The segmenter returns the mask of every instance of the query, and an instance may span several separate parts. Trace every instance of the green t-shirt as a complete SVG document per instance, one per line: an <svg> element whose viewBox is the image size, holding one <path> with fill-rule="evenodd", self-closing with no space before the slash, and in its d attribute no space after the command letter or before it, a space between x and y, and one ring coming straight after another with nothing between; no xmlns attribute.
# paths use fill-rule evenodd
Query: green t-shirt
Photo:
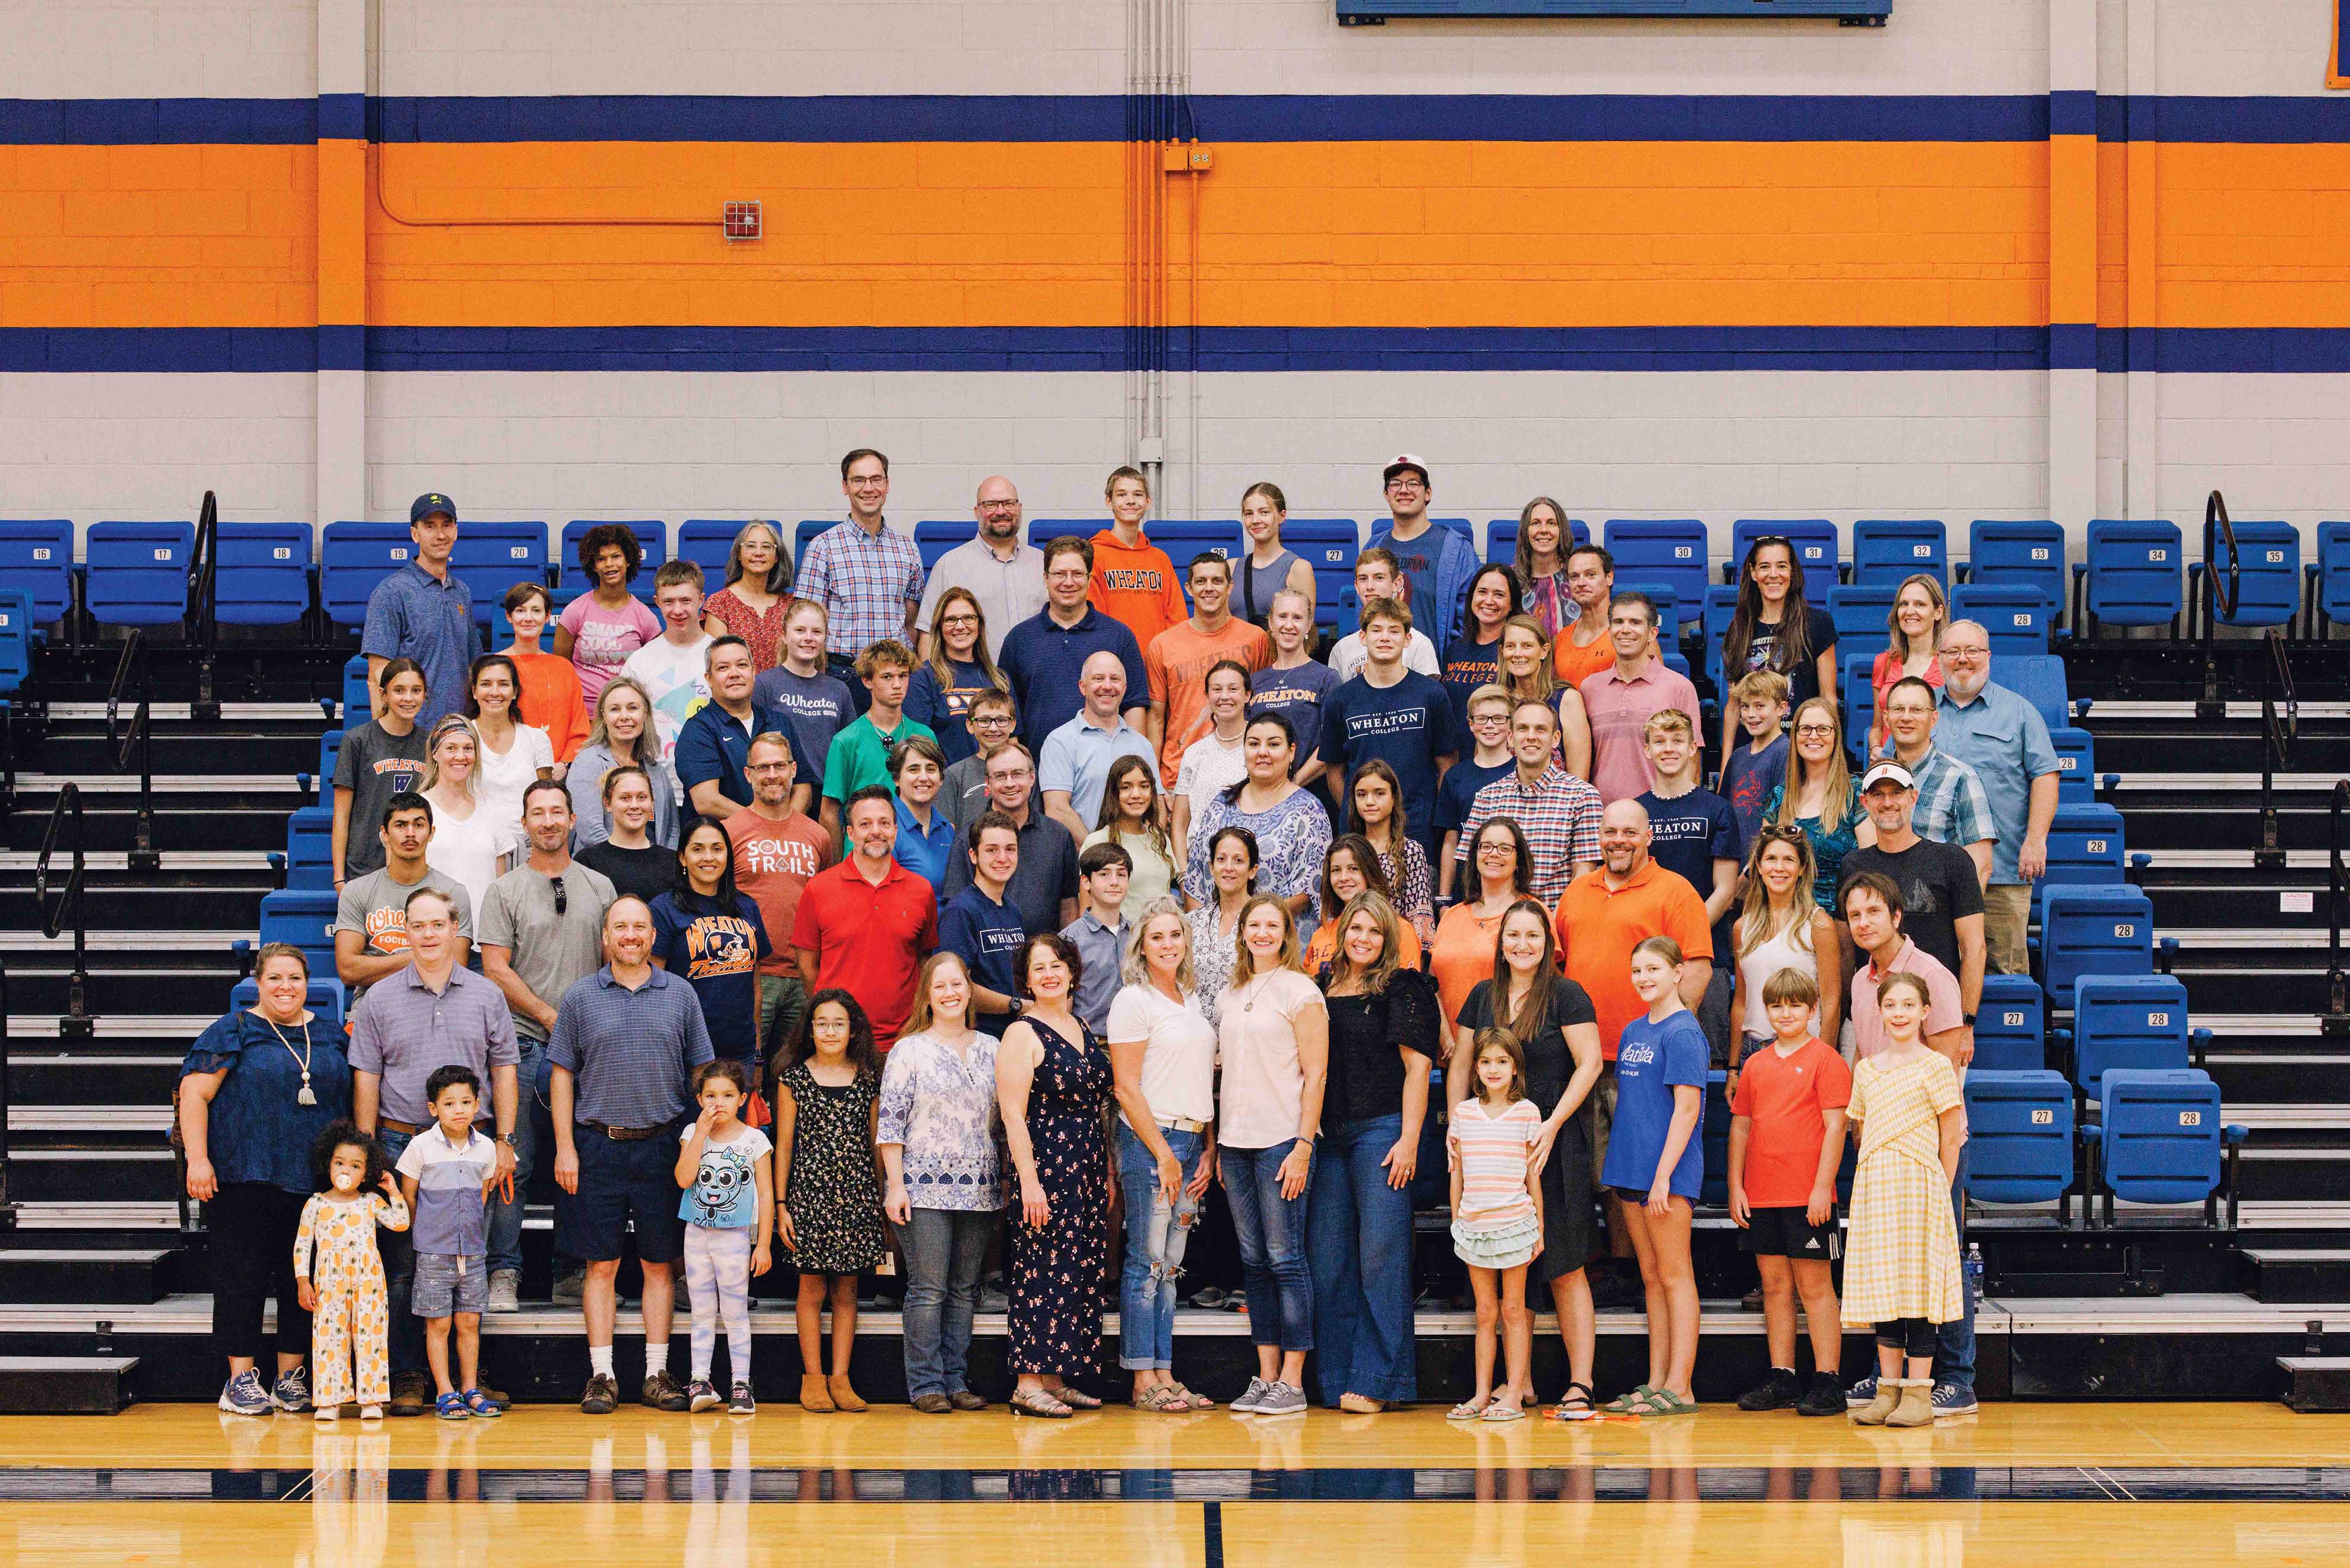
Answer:
<svg viewBox="0 0 2350 1568"><path fill-rule="evenodd" d="M889 747L915 735L936 741L933 730L903 715L895 730L885 734L873 724L869 713L860 715L836 733L827 750L821 797L843 804L858 790L873 785L894 787L888 763Z"/></svg>

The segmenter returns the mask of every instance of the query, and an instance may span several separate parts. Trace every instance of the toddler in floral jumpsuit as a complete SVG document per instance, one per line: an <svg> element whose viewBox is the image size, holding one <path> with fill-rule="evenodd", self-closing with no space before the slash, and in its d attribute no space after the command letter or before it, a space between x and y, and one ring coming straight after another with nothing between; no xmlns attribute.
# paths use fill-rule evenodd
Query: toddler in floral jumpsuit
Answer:
<svg viewBox="0 0 2350 1568"><path fill-rule="evenodd" d="M376 1230L407 1231L410 1214L379 1146L349 1122L337 1122L321 1136L318 1160L323 1187L305 1205L294 1247L295 1272L302 1304L313 1312L312 1364L317 1419L334 1421L343 1404L357 1401L363 1418L380 1418L390 1394L387 1280L376 1241ZM381 1190L366 1189L372 1175Z"/></svg>

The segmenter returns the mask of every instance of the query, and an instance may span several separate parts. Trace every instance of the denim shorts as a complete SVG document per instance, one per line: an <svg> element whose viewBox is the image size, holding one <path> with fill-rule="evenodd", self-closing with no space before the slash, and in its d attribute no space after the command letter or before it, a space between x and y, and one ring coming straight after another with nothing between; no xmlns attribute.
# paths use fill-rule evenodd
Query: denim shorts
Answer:
<svg viewBox="0 0 2350 1568"><path fill-rule="evenodd" d="M485 1309L488 1283L485 1254L468 1255L418 1253L411 1306L416 1317L444 1318L458 1313L479 1314Z"/></svg>

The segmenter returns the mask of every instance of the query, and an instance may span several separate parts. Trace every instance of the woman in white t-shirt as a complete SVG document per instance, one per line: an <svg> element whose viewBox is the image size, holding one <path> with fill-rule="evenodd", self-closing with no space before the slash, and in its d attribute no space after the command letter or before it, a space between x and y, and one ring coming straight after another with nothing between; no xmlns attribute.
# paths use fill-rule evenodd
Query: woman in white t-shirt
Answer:
<svg viewBox="0 0 2350 1568"><path fill-rule="evenodd" d="M548 731L524 722L518 667L504 653L493 653L475 659L470 671L466 714L473 722L478 746L474 774L474 796L489 823L520 823L523 793L533 780L554 778L555 753Z"/></svg>
<svg viewBox="0 0 2350 1568"><path fill-rule="evenodd" d="M1260 1372L1232 1407L1241 1413L1289 1414L1307 1408L1301 1376L1305 1355L1313 1347L1313 1300L1306 1249L1306 1196L1328 1072L1327 1008L1320 990L1301 971L1296 925L1284 899L1259 893L1243 905L1239 922L1240 945L1228 984L1218 1006L1222 1073L1218 1167L1232 1209Z"/></svg>
<svg viewBox="0 0 2350 1568"><path fill-rule="evenodd" d="M1211 1408L1214 1402L1190 1391L1170 1375L1176 1283L1212 1169L1216 1031L1198 1007L1188 919L1173 898L1162 896L1145 906L1130 923L1121 967L1125 983L1113 999L1108 1016L1107 1037L1120 1115L1115 1129L1115 1152L1125 1203L1127 1239L1122 1281L1120 1364L1133 1376L1133 1405L1141 1410L1173 1414Z"/></svg>
<svg viewBox="0 0 2350 1568"><path fill-rule="evenodd" d="M453 713L443 717L433 728L428 744L428 759L421 792L432 807L433 831L426 851L427 866L459 883L472 898L473 909L483 909L490 885L513 864L523 843L518 813L513 822L496 822L483 806L477 795L474 776L479 752L478 736L471 721Z"/></svg>
<svg viewBox="0 0 2350 1568"><path fill-rule="evenodd" d="M1244 739L1253 680L1248 667L1238 660L1222 659L1203 678L1211 732L1190 743L1181 753L1170 800L1174 824L1173 841L1178 847L1188 845L1191 825L1202 819L1210 798L1247 777Z"/></svg>

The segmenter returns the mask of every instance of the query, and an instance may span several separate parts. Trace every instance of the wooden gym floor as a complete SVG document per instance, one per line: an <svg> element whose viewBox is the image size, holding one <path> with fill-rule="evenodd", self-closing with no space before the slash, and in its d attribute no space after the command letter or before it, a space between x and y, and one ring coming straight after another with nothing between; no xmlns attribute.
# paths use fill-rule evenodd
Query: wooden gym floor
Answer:
<svg viewBox="0 0 2350 1568"><path fill-rule="evenodd" d="M2020 1563L2350 1564L2350 1417L2297 1416L2272 1405L2005 1405L1926 1431L1867 1432L1842 1421L1710 1408L1697 1417L1638 1422L1453 1427L1432 1407L1383 1417L1148 1417L1112 1407L1060 1424L1012 1419L1004 1411L924 1417L899 1407L821 1417L771 1404L754 1417L660 1416L634 1407L598 1420L559 1407L526 1407L494 1423L343 1422L322 1432L307 1416L241 1420L199 1406L141 1406L115 1417L0 1417L0 1564L7 1568L502 1568L517 1563L753 1568L817 1562L985 1568L1075 1563L1132 1568L1317 1568L1321 1565L1575 1563L1592 1553L1623 1564L1733 1563L1740 1568L1980 1568Z"/></svg>

